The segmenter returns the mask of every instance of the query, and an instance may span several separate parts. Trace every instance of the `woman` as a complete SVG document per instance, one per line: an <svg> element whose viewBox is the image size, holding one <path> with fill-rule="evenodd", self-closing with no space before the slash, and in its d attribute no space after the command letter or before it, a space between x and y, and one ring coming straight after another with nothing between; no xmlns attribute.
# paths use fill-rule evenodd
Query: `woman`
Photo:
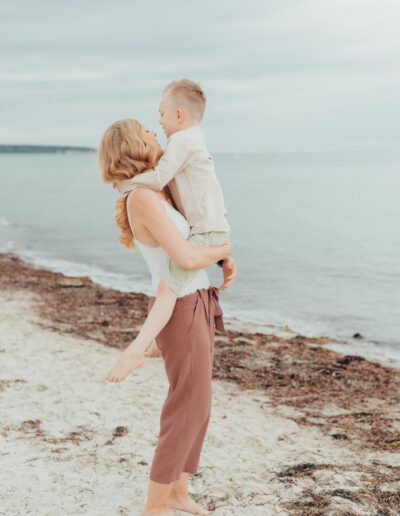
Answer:
<svg viewBox="0 0 400 516"><path fill-rule="evenodd" d="M206 270L200 270L178 297L172 317L156 339L157 344L161 351L169 383L169 391L161 412L159 438L151 468L147 501L145 509L141 516L173 516L172 508L203 516L210 514L188 495L189 474L197 472L201 449L208 426L211 408L211 382L214 351L214 319L222 330L222 313L218 300L218 289L210 287ZM132 248L135 242L147 263L152 274L153 293L155 293L164 261L171 257L185 268L204 268L230 255L231 247L195 248L186 242L190 229L186 220L172 205L168 191L156 192L141 188L117 200L116 220L121 230L120 242ZM155 134L146 130L136 121L131 119L117 122L108 128L101 141L99 158L104 181L116 185L119 181L130 178L155 166L162 153ZM127 353L121 357L121 368L130 361ZM227 286L233 281L235 272L225 279L223 286ZM149 310L155 302L154 296L149 303Z"/></svg>

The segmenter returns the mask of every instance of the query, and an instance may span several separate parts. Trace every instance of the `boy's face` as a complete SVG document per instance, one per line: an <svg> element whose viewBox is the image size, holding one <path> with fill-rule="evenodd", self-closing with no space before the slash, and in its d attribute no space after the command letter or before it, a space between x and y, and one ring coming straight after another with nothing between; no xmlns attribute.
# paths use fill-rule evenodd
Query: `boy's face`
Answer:
<svg viewBox="0 0 400 516"><path fill-rule="evenodd" d="M176 106L168 92L162 97L160 104L159 109L160 116L159 121L162 127L167 138L176 132L182 129L182 110Z"/></svg>

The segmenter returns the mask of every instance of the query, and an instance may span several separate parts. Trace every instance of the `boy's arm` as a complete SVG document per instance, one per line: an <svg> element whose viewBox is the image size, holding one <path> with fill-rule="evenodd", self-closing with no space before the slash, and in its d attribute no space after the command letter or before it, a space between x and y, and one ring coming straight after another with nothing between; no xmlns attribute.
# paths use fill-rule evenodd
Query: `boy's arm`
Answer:
<svg viewBox="0 0 400 516"><path fill-rule="evenodd" d="M223 276L224 280L222 284L220 285L219 290L224 290L230 286L232 284L236 277L237 273L237 268L234 259L230 256L223 260L222 268L223 272Z"/></svg>
<svg viewBox="0 0 400 516"><path fill-rule="evenodd" d="M154 190L160 190L171 181L184 164L189 154L189 150L184 139L180 137L175 138L171 137L162 156L159 161L157 166L153 171L145 172L136 176L131 180L132 184L148 187Z"/></svg>

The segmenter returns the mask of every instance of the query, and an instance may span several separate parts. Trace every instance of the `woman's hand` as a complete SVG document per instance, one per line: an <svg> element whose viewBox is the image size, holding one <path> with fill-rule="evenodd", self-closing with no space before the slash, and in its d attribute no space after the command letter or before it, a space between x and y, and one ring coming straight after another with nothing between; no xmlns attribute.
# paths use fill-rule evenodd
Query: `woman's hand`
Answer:
<svg viewBox="0 0 400 516"><path fill-rule="evenodd" d="M235 262L233 258L229 256L223 260L222 270L223 270L224 281L223 282L219 288L219 290L224 290L230 286L232 284L236 277L237 273L237 267Z"/></svg>

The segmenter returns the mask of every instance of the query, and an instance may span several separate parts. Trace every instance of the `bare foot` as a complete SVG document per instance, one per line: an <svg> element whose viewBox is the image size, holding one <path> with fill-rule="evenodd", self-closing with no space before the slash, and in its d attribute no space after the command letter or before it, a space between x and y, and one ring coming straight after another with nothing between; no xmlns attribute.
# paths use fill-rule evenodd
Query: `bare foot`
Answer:
<svg viewBox="0 0 400 516"><path fill-rule="evenodd" d="M160 357L162 354L155 341L156 340L153 340L150 346L146 352L145 351L145 356L151 358Z"/></svg>
<svg viewBox="0 0 400 516"><path fill-rule="evenodd" d="M195 501L189 494L184 494L180 495L172 492L169 499L169 506L174 509L200 516L208 516L212 514L210 512L197 503Z"/></svg>
<svg viewBox="0 0 400 516"><path fill-rule="evenodd" d="M104 377L105 380L115 383L119 383L125 379L133 370L138 368L142 366L144 362L145 358L145 354L138 354L130 350L125 350L121 355L114 365L110 370Z"/></svg>
<svg viewBox="0 0 400 516"><path fill-rule="evenodd" d="M152 510L145 510L139 515L142 516L174 516L174 514L171 510L167 509L156 510L154 509Z"/></svg>

